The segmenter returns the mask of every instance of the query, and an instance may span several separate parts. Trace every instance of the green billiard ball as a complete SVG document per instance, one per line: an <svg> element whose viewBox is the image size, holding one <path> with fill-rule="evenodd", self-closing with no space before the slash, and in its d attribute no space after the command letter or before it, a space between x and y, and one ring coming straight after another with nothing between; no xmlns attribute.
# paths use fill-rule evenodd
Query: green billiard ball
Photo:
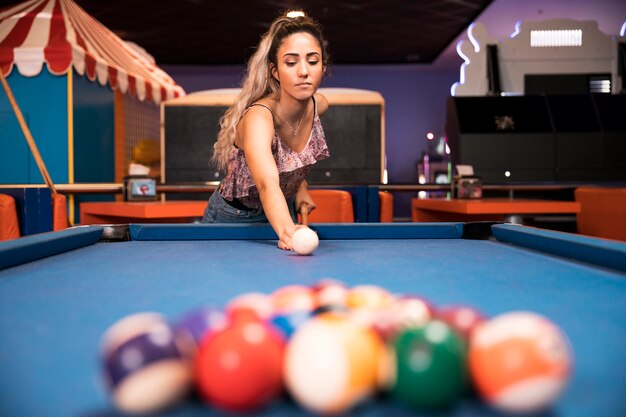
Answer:
<svg viewBox="0 0 626 417"><path fill-rule="evenodd" d="M394 339L393 346L395 355L395 380L391 382L391 394L400 401L418 409L432 409L443 408L451 406L467 392L468 382L467 359L467 348L466 343L459 334L443 321L435 320L429 322L423 327L405 329Z"/></svg>

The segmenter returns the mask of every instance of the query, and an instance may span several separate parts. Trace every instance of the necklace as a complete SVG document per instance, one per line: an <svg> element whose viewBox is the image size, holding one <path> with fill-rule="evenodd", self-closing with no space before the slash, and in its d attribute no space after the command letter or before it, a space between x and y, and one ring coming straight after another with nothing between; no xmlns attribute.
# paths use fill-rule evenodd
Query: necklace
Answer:
<svg viewBox="0 0 626 417"><path fill-rule="evenodd" d="M292 131L292 136L296 136L297 135L303 121L304 117L306 114L306 107L303 112L301 117L296 127L297 128L294 128L284 115L279 101L278 104L278 108L281 118L289 127Z"/></svg>

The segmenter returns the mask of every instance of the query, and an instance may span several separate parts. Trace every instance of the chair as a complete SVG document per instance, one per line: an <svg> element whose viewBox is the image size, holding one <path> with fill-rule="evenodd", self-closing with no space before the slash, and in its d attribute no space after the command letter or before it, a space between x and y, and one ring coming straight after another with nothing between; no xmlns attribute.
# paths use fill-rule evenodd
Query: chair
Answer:
<svg viewBox="0 0 626 417"><path fill-rule="evenodd" d="M69 225L67 210L67 199L65 195L58 193L53 193L52 196L53 230L54 231L62 230L68 227Z"/></svg>
<svg viewBox="0 0 626 417"><path fill-rule="evenodd" d="M389 192L379 191L379 204L380 218L380 222L393 222L393 201L394 203L393 195Z"/></svg>
<svg viewBox="0 0 626 417"><path fill-rule="evenodd" d="M352 198L351 194L347 191L327 189L309 189L309 193L316 204L317 208L308 215L308 223L354 223L354 214Z"/></svg>
<svg viewBox="0 0 626 417"><path fill-rule="evenodd" d="M19 223L15 201L13 197L5 194L0 194L0 241L16 239L20 237Z"/></svg>
<svg viewBox="0 0 626 417"><path fill-rule="evenodd" d="M579 187L575 191L575 200L581 204L581 211L576 215L577 229L578 233L593 236L626 241L626 188Z"/></svg>

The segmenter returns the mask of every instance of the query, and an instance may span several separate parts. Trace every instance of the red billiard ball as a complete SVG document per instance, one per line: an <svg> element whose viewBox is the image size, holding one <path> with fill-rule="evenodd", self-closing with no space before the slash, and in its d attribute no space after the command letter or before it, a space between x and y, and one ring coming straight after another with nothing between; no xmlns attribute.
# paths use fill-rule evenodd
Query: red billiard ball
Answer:
<svg viewBox="0 0 626 417"><path fill-rule="evenodd" d="M474 307L458 305L456 306L445 306L438 309L435 314L437 318L449 324L454 329L468 342L473 331L478 325L486 320L486 316L480 311Z"/></svg>
<svg viewBox="0 0 626 417"><path fill-rule="evenodd" d="M226 313L230 316L242 314L249 314L251 313L264 320L270 318L274 313L274 308L272 303L272 299L270 295L258 292L248 292L235 297L228 302L225 309Z"/></svg>
<svg viewBox="0 0 626 417"><path fill-rule="evenodd" d="M349 289L347 285L341 281L330 278L326 278L320 280L312 286L313 293L315 297L317 308L341 308L346 307Z"/></svg>
<svg viewBox="0 0 626 417"><path fill-rule="evenodd" d="M279 396L283 389L282 378L284 351L284 339L276 330L262 320L251 316L238 316L231 319L227 327L220 331L213 333L202 342L195 361L194 367L198 390L201 396L207 403L229 411L250 411L261 408Z"/></svg>
<svg viewBox="0 0 626 417"><path fill-rule="evenodd" d="M469 364L472 378L478 392L484 400L496 408L508 412L521 412L525 413L540 411L550 406L558 397L566 385L571 371L572 355L569 341L563 332L547 318L531 312L519 311L500 315L477 326L471 337L469 355Z"/></svg>
<svg viewBox="0 0 626 417"><path fill-rule="evenodd" d="M297 285L293 284L279 288L271 294L271 298L274 311L275 314L279 314L290 313L296 311L305 311L312 312L317 306L314 291L309 287L302 285Z"/></svg>
<svg viewBox="0 0 626 417"><path fill-rule="evenodd" d="M388 307L382 310L378 315L376 319L375 328L385 340L391 340L400 332L405 329L424 326L433 318L434 312L434 308L432 304L424 298L412 295L404 295L395 298Z"/></svg>
<svg viewBox="0 0 626 417"><path fill-rule="evenodd" d="M113 324L102 337L102 355L104 374L116 407L125 413L136 414L154 413L171 407L181 401L189 393L192 383L191 364L184 356L175 338L172 330L162 316L156 313L137 313L124 318Z"/></svg>

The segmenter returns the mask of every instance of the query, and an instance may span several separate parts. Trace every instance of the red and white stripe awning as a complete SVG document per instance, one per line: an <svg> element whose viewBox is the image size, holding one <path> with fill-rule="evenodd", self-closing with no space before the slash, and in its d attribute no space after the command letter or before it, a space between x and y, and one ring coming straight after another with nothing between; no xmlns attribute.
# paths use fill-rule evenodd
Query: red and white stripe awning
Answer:
<svg viewBox="0 0 626 417"><path fill-rule="evenodd" d="M108 83L113 90L118 89L123 93L128 93L142 100L150 100L156 103L185 95L184 90L174 82L172 78L157 66L150 57L134 48L109 30L88 14L71 0L30 0L19 4L0 10L0 69L5 76L9 75L15 66L23 76L35 76L39 74L45 62L50 73L57 75L65 74L73 67L78 74L87 76L90 81L97 81L103 86Z"/></svg>

